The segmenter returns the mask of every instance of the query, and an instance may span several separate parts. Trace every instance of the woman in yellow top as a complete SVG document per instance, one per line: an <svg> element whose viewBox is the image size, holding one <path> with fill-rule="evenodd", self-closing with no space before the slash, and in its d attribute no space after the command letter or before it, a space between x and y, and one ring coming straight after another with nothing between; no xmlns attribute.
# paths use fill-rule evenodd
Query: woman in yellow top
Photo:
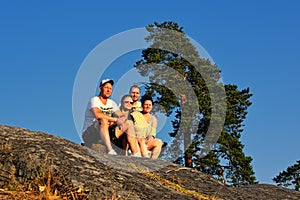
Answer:
<svg viewBox="0 0 300 200"><path fill-rule="evenodd" d="M134 120L134 124L135 132L138 138L138 141L143 158L144 157L158 158L159 155L161 151L162 146L162 142L161 139L156 138L156 135L157 121L156 117L150 113L152 110L153 102L152 97L148 96L149 95L145 95L141 98L142 108L143 108L142 112L138 112L136 111L131 114L133 116ZM150 153L152 155L149 155L149 151Z"/></svg>

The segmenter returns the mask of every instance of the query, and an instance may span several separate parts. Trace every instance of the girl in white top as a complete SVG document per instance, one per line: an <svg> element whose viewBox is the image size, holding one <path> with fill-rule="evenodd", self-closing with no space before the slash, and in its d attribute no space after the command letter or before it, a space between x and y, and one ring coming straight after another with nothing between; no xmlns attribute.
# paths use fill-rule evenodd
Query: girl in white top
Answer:
<svg viewBox="0 0 300 200"><path fill-rule="evenodd" d="M123 142L123 148L127 151L127 145L128 143L133 154L131 155L137 157L141 157L141 156L138 144L131 115L133 102L131 97L129 96L131 95L124 95L121 99L120 107L120 111L121 111L126 121L125 122L122 126L117 126L116 128L115 135L118 139L125 131L127 133L124 141ZM127 154L127 152L125 152L126 156Z"/></svg>

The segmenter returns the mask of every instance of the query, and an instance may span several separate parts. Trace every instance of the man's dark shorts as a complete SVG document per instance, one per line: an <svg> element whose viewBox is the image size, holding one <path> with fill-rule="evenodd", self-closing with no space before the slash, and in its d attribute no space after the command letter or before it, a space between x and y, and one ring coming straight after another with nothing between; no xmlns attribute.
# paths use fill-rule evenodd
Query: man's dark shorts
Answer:
<svg viewBox="0 0 300 200"><path fill-rule="evenodd" d="M82 138L84 142L84 146L91 148L93 144L103 144L103 143L100 137L99 125L100 124L96 121L93 125L89 126L85 132L83 133ZM111 125L113 126L109 126L109 129L110 139L113 144L120 148L122 148L122 137L118 139L115 135L115 131L116 125Z"/></svg>

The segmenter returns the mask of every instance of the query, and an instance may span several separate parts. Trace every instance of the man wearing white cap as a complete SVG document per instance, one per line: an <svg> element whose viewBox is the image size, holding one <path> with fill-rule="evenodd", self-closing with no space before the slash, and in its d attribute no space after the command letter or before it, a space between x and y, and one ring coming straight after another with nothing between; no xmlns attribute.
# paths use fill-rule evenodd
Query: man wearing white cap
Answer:
<svg viewBox="0 0 300 200"><path fill-rule="evenodd" d="M86 146L91 147L93 143L98 143L100 138L106 147L108 154L113 155L117 154L112 147L110 139L109 126L115 123L118 125L123 127L127 133L127 137L128 142L135 153L138 151L135 137L133 137L134 133L134 127L126 125L126 119L124 118L122 113L117 105L113 100L109 99L112 93L112 88L114 81L110 79L105 79L101 81L99 89L100 93L99 96L92 97L89 102L86 109L83 129L83 133L82 137Z"/></svg>

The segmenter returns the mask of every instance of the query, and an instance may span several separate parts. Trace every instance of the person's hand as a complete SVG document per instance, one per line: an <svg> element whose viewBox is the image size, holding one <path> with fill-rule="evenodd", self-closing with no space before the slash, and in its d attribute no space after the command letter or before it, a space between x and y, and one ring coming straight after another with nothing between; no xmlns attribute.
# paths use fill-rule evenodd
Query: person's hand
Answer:
<svg viewBox="0 0 300 200"><path fill-rule="evenodd" d="M146 139L146 143L148 143L154 140L155 138L152 136L148 136Z"/></svg>

